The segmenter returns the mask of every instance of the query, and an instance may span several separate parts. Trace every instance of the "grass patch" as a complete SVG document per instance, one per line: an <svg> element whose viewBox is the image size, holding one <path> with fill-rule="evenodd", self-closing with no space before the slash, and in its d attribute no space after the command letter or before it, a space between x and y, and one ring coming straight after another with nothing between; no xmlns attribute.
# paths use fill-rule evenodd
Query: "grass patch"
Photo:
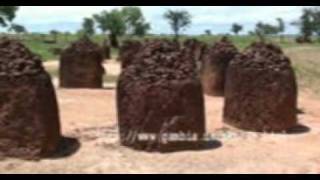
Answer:
<svg viewBox="0 0 320 180"><path fill-rule="evenodd" d="M103 79L104 83L116 83L118 79L118 76L116 75L107 75L109 74L105 75Z"/></svg>
<svg viewBox="0 0 320 180"><path fill-rule="evenodd" d="M43 42L47 40L51 40L55 39L50 35L32 34L27 34L20 38L24 44L28 47L35 53L41 56L44 61L60 58L57 55L53 54L52 49L57 48L64 48L68 46L73 42L80 38L78 35L72 34L67 35L63 34L57 35L57 44L50 44ZM235 44L238 48L243 49L249 45L256 40L256 36L244 35L240 36L228 36ZM286 37L281 42L279 37L268 37L267 40L278 44L284 48L296 47L301 45L294 42L294 37ZM181 42L189 38L194 38L199 40L208 44L212 44L218 40L223 36L220 35L201 35L197 36L181 36ZM157 38L164 39L172 39L174 36L166 35L149 35L144 38L147 39L153 39ZM94 35L92 38L95 43L101 44L106 37L105 35ZM113 58L117 58L118 54L118 50L113 48L111 52ZM120 42L126 39L130 39L126 36L118 38ZM137 37L129 37L131 39L140 40L144 39ZM320 46L319 40L317 43L314 43L313 46L318 47Z"/></svg>
<svg viewBox="0 0 320 180"><path fill-rule="evenodd" d="M285 51L292 61L293 67L295 71L298 80L299 88L305 89L310 89L314 92L320 95L320 42L308 45L302 45L295 43L293 37L289 38L287 37L282 41L277 37L269 37L268 40L280 45ZM47 44L43 42L44 37L47 40L53 37L33 34L24 36L22 40L31 50L42 57L44 61L58 59L59 57L51 52L51 49L56 48L63 48L68 46L72 42L80 38L75 35L58 35L58 44ZM257 39L253 36L230 36L230 38L235 44L238 48L243 49L249 45ZM182 36L180 41L184 41L188 38L195 38L206 43L211 44L220 39L222 36L214 36L202 35L200 36ZM104 82L109 83L115 83L119 77L115 75L105 75L104 78ZM47 70L52 76L57 78L59 74L57 67L48 66ZM101 35L97 35L93 37L94 42L101 44L105 36ZM164 35L159 36L155 36L157 35L149 36L151 35L144 37L149 39L158 38L165 38L170 39L173 37ZM112 49L112 57L113 59L117 58L118 53L118 49ZM120 40L121 41L128 38L126 37L121 37ZM133 38L137 40L143 40L140 38Z"/></svg>
<svg viewBox="0 0 320 180"><path fill-rule="evenodd" d="M310 89L315 93L319 95L320 95L320 59L319 61L320 54L319 47L304 45L305 46L287 48L285 51L287 55L291 58L292 64L296 74L298 82L298 84L301 89Z"/></svg>

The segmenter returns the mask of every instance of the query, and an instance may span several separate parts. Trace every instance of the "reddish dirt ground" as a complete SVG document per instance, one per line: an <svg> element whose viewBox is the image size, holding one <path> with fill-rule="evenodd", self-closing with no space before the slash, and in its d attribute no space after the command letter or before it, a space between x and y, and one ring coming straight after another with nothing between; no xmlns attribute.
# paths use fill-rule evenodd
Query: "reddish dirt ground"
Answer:
<svg viewBox="0 0 320 180"><path fill-rule="evenodd" d="M102 90L88 90L84 89L74 90L57 89L63 133L66 137L73 138L63 145L56 157L33 162L14 159L0 159L0 173L320 173L320 99L306 91L300 92L299 101L299 108L304 112L299 115L299 120L305 127L299 128L289 134L267 134L241 131L223 126L222 119L223 98L219 98L206 96L206 113L207 131L213 135L218 142L213 142L205 149L194 151L182 151L170 153L149 153L132 150L119 145L117 130L117 117L115 105L115 90L110 88Z"/></svg>

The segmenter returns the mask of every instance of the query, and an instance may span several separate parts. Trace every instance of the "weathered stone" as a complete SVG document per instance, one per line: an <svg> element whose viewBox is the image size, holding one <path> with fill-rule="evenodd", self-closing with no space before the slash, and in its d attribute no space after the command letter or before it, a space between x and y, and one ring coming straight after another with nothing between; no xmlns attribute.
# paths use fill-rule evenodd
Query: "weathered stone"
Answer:
<svg viewBox="0 0 320 180"><path fill-rule="evenodd" d="M219 41L215 43L212 47L208 48L206 52L204 53L203 64L201 67L201 79L203 87L205 93L209 95L220 96L224 95L224 91L226 71L230 61L238 54L238 50L237 49L228 39L224 37Z"/></svg>
<svg viewBox="0 0 320 180"><path fill-rule="evenodd" d="M230 63L227 73L227 77L225 95L224 120L226 123L241 129L256 131L271 132L284 131L296 125L297 123L296 111L297 107L297 86L294 72L291 66L290 60L283 54L280 48L272 44L259 43L255 43L242 54L236 56Z"/></svg>
<svg viewBox="0 0 320 180"><path fill-rule="evenodd" d="M126 146L149 151L166 151L167 147L172 146L173 142L164 143L165 139L161 138L166 135L178 133L191 134L201 138L205 131L204 102L201 84L197 74L195 62L191 55L191 52L186 49L180 49L176 44L169 41L161 40L152 40L144 43L138 52L133 64L124 69L119 79L117 89L118 123L119 121L121 143ZM138 138L143 134L154 135L155 139L143 140Z"/></svg>
<svg viewBox="0 0 320 180"><path fill-rule="evenodd" d="M138 53L141 46L141 43L139 41L127 40L123 42L122 45L119 50L119 59L118 59L121 63L121 68L123 69L132 64L134 59L134 56Z"/></svg>
<svg viewBox="0 0 320 180"><path fill-rule="evenodd" d="M37 159L41 157L52 155L56 150L61 137L60 132L60 126L56 96L50 77L43 67L40 58L31 53L27 48L18 41L6 39L0 39L0 127L0 156L9 157L14 157L26 159Z"/></svg>
<svg viewBox="0 0 320 180"><path fill-rule="evenodd" d="M93 43L89 38L85 37L75 42L69 47L62 52L60 62L60 86L66 88L103 88L103 76L105 72L102 64L103 62L103 52L99 45Z"/></svg>
<svg viewBox="0 0 320 180"><path fill-rule="evenodd" d="M204 52L206 49L206 44L195 39L189 39L184 42L184 47L192 49L191 50L195 60L198 61L202 61L204 53Z"/></svg>

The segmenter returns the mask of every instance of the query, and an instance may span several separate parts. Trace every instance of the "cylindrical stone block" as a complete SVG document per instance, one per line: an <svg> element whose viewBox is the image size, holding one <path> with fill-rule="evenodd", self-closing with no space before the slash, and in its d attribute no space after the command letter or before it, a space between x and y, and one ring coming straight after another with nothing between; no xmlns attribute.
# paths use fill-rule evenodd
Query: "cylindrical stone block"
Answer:
<svg viewBox="0 0 320 180"><path fill-rule="evenodd" d="M60 62L60 87L67 88L103 88L103 76L105 72L103 65L103 52L100 46L94 43L89 39L90 38L85 37L73 43L72 42L71 46L64 50L61 55Z"/></svg>
<svg viewBox="0 0 320 180"><path fill-rule="evenodd" d="M21 158L26 159L37 159L41 157L52 155L56 150L61 137L58 107L55 92L50 77L43 67L40 58L29 51L26 47L16 40L0 39L0 127L0 156Z"/></svg>
<svg viewBox="0 0 320 180"><path fill-rule="evenodd" d="M226 89L225 94L224 122L241 129L254 131L271 132L284 131L296 125L297 121L296 111L297 107L297 88L295 76L289 58L284 55L279 47L271 44L259 43L255 43L242 54L235 57L230 63L227 73Z"/></svg>

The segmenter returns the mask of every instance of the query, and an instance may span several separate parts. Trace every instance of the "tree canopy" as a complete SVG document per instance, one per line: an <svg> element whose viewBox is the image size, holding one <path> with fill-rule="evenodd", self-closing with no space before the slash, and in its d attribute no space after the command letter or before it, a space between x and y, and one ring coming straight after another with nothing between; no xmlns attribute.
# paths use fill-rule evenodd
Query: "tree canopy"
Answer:
<svg viewBox="0 0 320 180"><path fill-rule="evenodd" d="M150 24L146 22L146 21L140 8L136 7L124 7L122 10L123 15L126 26L126 33L131 35L144 36L146 33L147 35L148 30L150 30Z"/></svg>
<svg viewBox="0 0 320 180"><path fill-rule="evenodd" d="M7 27L13 20L16 16L16 11L18 10L19 6L0 6L0 26Z"/></svg>
<svg viewBox="0 0 320 180"><path fill-rule="evenodd" d="M244 30L243 29L243 26L239 24L235 23L233 24L232 25L231 30L234 34L238 35L240 31Z"/></svg>
<svg viewBox="0 0 320 180"><path fill-rule="evenodd" d="M95 34L95 27L94 27L95 25L94 20L90 18L84 18L82 26L82 30L84 34L84 35L91 36L94 34Z"/></svg>
<svg viewBox="0 0 320 180"><path fill-rule="evenodd" d="M191 23L192 22L191 19L192 18L188 11L180 10L175 11L173 10L169 10L164 14L164 18L168 20L169 24L175 35L175 40L178 40L179 38L180 32L186 29Z"/></svg>
<svg viewBox="0 0 320 180"><path fill-rule="evenodd" d="M22 33L26 33L27 31L25 27L21 25L17 24L12 24L10 28L10 30L14 32L19 34Z"/></svg>

